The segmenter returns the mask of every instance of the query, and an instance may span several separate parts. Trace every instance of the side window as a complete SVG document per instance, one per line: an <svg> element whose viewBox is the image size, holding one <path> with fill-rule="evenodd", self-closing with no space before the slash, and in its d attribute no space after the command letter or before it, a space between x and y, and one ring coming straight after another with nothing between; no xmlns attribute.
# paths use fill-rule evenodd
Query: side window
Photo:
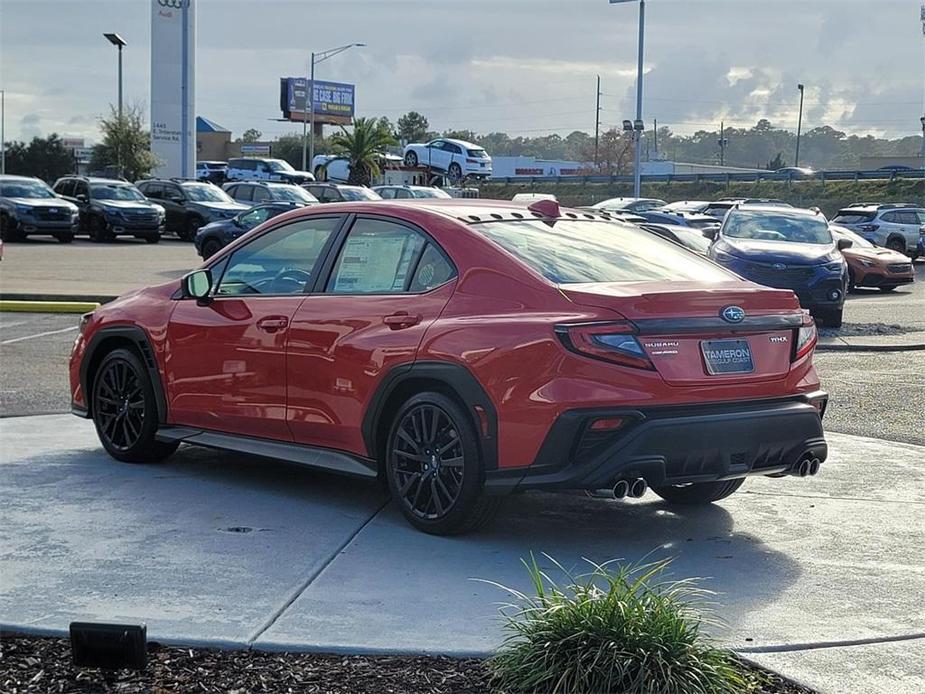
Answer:
<svg viewBox="0 0 925 694"><path fill-rule="evenodd" d="M921 225L925 225L925 210L918 210L920 211L916 211L917 219L917 223Z"/></svg>
<svg viewBox="0 0 925 694"><path fill-rule="evenodd" d="M889 223L897 223L899 222L898 218L898 214L895 212L886 212L881 217L881 221Z"/></svg>
<svg viewBox="0 0 925 694"><path fill-rule="evenodd" d="M329 238L339 224L340 217L302 219L262 235L238 250L232 255L216 292L216 296L270 294L283 295L303 293L309 285L320 256Z"/></svg>
<svg viewBox="0 0 925 694"><path fill-rule="evenodd" d="M404 189L400 189L396 191L395 197L399 199L408 199L413 197L411 191Z"/></svg>
<svg viewBox="0 0 925 694"><path fill-rule="evenodd" d="M439 140L431 142L431 143L427 146L433 149L437 149L438 150L443 149L444 144L442 141Z"/></svg>
<svg viewBox="0 0 925 694"><path fill-rule="evenodd" d="M322 193L322 202L335 202L342 201L342 196L336 188L330 187L324 189Z"/></svg>
<svg viewBox="0 0 925 694"><path fill-rule="evenodd" d="M899 223L907 225L919 225L918 216L915 211L905 211L898 213L901 222Z"/></svg>
<svg viewBox="0 0 925 694"><path fill-rule="evenodd" d="M76 181L74 188L74 197L81 195L87 196L89 200L89 187L86 181Z"/></svg>
<svg viewBox="0 0 925 694"><path fill-rule="evenodd" d="M267 207L259 207L249 211L240 217L240 220L244 227L248 229L255 227L267 219L271 216L271 208Z"/></svg>
<svg viewBox="0 0 925 694"><path fill-rule="evenodd" d="M454 154L462 154L462 149L457 145L451 143L447 143L443 148Z"/></svg>
<svg viewBox="0 0 925 694"><path fill-rule="evenodd" d="M154 199L161 199L162 195L162 185L158 183L148 182L138 186L140 191L147 197Z"/></svg>
<svg viewBox="0 0 925 694"><path fill-rule="evenodd" d="M252 201L257 202L261 202L266 201L271 199L269 192L261 186L251 186Z"/></svg>
<svg viewBox="0 0 925 694"><path fill-rule="evenodd" d="M383 188L378 191L380 195L383 199L395 199L397 190L390 188Z"/></svg>
<svg viewBox="0 0 925 694"><path fill-rule="evenodd" d="M317 186L303 186L311 195L320 200L320 188Z"/></svg>
<svg viewBox="0 0 925 694"><path fill-rule="evenodd" d="M184 199L185 196L179 186L171 184L164 184L162 194L164 200Z"/></svg>
<svg viewBox="0 0 925 694"><path fill-rule="evenodd" d="M443 284L455 276L455 269L433 243L428 243L421 257L409 287L409 292L424 292L439 286Z"/></svg>
<svg viewBox="0 0 925 694"><path fill-rule="evenodd" d="M359 219L354 223L340 252L326 290L330 293L341 294L395 294L407 291L409 275L425 243L424 237L418 232L399 224L376 219Z"/></svg>
<svg viewBox="0 0 925 694"><path fill-rule="evenodd" d="M73 196L74 184L73 179L66 179L61 181L56 185L54 190L57 194L65 196Z"/></svg>

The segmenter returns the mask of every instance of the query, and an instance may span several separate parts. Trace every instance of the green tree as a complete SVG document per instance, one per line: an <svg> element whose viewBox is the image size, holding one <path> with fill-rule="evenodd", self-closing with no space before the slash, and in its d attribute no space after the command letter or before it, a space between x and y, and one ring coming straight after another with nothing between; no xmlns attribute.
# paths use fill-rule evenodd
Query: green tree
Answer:
<svg viewBox="0 0 925 694"><path fill-rule="evenodd" d="M41 178L47 182L52 183L58 178L75 171L76 164L72 155L64 146L58 135L53 133L46 138L34 137L28 145L22 142L15 141L8 144L5 153L7 173Z"/></svg>
<svg viewBox="0 0 925 694"><path fill-rule="evenodd" d="M144 129L143 107L139 104L134 104L125 108L121 117L114 106L110 106L111 113L108 118L100 118L100 128L103 134L102 142L94 148L90 164L91 170L103 170L112 166L125 178L132 181L147 177L160 163L158 159L150 150L150 133Z"/></svg>
<svg viewBox="0 0 925 694"><path fill-rule="evenodd" d="M351 132L342 126L341 132L331 136L330 143L334 151L348 158L350 165L350 171L347 183L355 185L370 185L373 176L378 174L380 161L388 146L396 144L395 138L381 122L374 118L356 118Z"/></svg>
<svg viewBox="0 0 925 694"><path fill-rule="evenodd" d="M773 171L777 170L786 166L786 161L783 159L782 152L777 152L774 158L769 161L767 165L767 169Z"/></svg>
<svg viewBox="0 0 925 694"><path fill-rule="evenodd" d="M397 122L397 135L403 141L408 143L415 142L423 142L427 135L429 127L428 119L416 111L411 111L400 117Z"/></svg>
<svg viewBox="0 0 925 694"><path fill-rule="evenodd" d="M244 131L239 139L244 143L254 143L259 141L263 135L261 131L251 128Z"/></svg>

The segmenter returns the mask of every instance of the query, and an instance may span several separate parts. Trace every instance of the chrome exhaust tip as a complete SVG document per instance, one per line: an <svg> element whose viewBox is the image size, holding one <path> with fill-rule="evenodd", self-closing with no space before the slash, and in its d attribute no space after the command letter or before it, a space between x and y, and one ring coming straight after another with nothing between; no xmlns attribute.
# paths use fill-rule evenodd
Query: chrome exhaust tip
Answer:
<svg viewBox="0 0 925 694"><path fill-rule="evenodd" d="M621 479L617 481L614 485L613 490L613 495L615 499L622 499L626 497L630 492L630 483L626 480Z"/></svg>
<svg viewBox="0 0 925 694"><path fill-rule="evenodd" d="M813 476L817 475L820 469L821 465L821 461L817 458L813 458L809 465L809 474Z"/></svg>
<svg viewBox="0 0 925 694"><path fill-rule="evenodd" d="M648 487L645 478L637 478L632 484L630 488L630 496L633 498L641 498L646 492Z"/></svg>
<svg viewBox="0 0 925 694"><path fill-rule="evenodd" d="M809 474L810 466L810 461L807 459L803 459L799 464L798 469L798 473L800 477L805 477Z"/></svg>

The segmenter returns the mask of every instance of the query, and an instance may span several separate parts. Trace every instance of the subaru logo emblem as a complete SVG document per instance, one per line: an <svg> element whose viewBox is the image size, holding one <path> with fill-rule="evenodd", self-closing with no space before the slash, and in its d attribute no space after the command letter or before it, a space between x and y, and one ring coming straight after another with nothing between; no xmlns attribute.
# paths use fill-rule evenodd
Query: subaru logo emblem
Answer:
<svg viewBox="0 0 925 694"><path fill-rule="evenodd" d="M744 309L738 306L728 306L721 310L720 314L723 319L724 320L730 323L739 323L743 321L746 315Z"/></svg>
<svg viewBox="0 0 925 694"><path fill-rule="evenodd" d="M772 266L773 269L778 271L782 271L787 269L787 265L779 263L774 263Z"/></svg>

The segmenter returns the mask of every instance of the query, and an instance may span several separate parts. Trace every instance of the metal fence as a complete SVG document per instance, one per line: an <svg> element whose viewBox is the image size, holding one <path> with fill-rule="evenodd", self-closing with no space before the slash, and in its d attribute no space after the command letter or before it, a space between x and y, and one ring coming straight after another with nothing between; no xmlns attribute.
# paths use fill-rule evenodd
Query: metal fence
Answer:
<svg viewBox="0 0 925 694"><path fill-rule="evenodd" d="M815 181L823 183L830 181L884 180L913 179L925 179L925 169L920 170L896 171L870 170L864 171L821 171L808 175L790 172L784 173L769 171L721 173L650 174L641 176L642 182L715 182L719 183L767 181L790 182ZM509 177L494 177L488 180L494 183L633 183L633 175L570 175L564 176Z"/></svg>

